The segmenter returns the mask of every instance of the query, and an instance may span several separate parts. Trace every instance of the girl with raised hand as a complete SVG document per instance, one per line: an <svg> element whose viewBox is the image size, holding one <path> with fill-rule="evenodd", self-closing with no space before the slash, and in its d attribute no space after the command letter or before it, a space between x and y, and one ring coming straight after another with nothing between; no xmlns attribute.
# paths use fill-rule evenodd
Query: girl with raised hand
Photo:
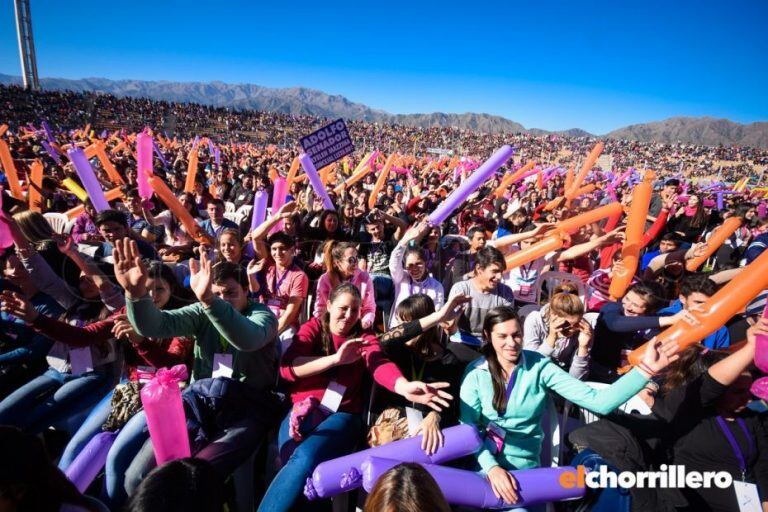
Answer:
<svg viewBox="0 0 768 512"><path fill-rule="evenodd" d="M361 311L361 323L364 328L369 328L374 324L376 309L373 282L369 274L359 269L358 264L358 252L355 244L348 242L327 241L324 252L324 261L326 272L320 276L317 285L317 295L313 317L321 319L327 309L328 298L332 290L342 283L349 282L357 288L362 298Z"/></svg>
<svg viewBox="0 0 768 512"><path fill-rule="evenodd" d="M285 418L279 430L278 444L284 465L271 484L258 510L274 512L289 510L301 500L305 481L320 462L353 452L362 429L363 388L364 372L368 371L379 384L413 402L428 406L437 411L447 407L452 396L442 390L448 387L449 383L439 382L428 385L420 381L405 378L396 365L387 359L381 351L378 341L371 331L362 327L360 317L362 299L359 291L352 283L342 283L329 294L327 309L320 319L314 318L302 325L293 342L281 359L280 374L288 383L293 409Z"/></svg>
<svg viewBox="0 0 768 512"><path fill-rule="evenodd" d="M390 328L396 327L400 322L399 318L396 312L400 303L415 294L424 294L431 298L435 308L440 309L445 301L443 285L430 274L425 249L420 248L415 245L431 228L425 221L408 230L394 249L390 257L389 264L390 274L394 283L395 291L395 297L389 323Z"/></svg>
<svg viewBox="0 0 768 512"><path fill-rule="evenodd" d="M487 312L483 327L484 345L481 350L483 357L468 366L461 386L460 417L462 423L474 425L486 438L483 446L477 454L477 460L482 472L486 474L497 497L512 505L518 501L517 482L508 470L534 468L539 466L541 447L544 435L540 425L547 401L547 393L551 391L584 408L600 414L607 414L639 392L649 380L677 358L678 345L674 343L650 343L640 364L608 388L596 390L568 374L550 359L536 352L524 350L522 344L523 336L522 325L512 307L499 307Z"/></svg>

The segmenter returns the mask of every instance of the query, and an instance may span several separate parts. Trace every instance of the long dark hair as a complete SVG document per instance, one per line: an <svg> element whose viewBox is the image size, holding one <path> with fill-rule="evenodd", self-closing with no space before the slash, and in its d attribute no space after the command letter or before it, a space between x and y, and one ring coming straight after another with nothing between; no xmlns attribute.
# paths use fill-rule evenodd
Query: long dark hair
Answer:
<svg viewBox="0 0 768 512"><path fill-rule="evenodd" d="M195 302L196 299L191 291L180 284L171 267L157 260L147 262L147 273L149 278L156 279L161 279L169 285L170 289L170 297L168 303L162 308L165 310L177 309Z"/></svg>
<svg viewBox="0 0 768 512"><path fill-rule="evenodd" d="M332 335L330 329L330 314L327 310L323 315L321 321L322 330L321 333L322 338L321 341L324 355L329 355L336 352L333 344ZM362 303L362 298L360 292L356 286L350 283L342 283L334 288L331 292L328 299L328 304L334 302L337 298L346 293L351 295L360 303ZM362 327L359 317L349 334L350 337L357 337L362 331Z"/></svg>
<svg viewBox="0 0 768 512"><path fill-rule="evenodd" d="M519 318L513 307L508 306L501 306L489 310L485 318L483 325L483 334L485 339L485 343L481 350L487 361L492 380L494 396L493 401L494 408L500 413L506 410L507 403L506 387L507 383L505 377L491 340L491 333L496 325L512 320L516 321L521 328L522 325Z"/></svg>
<svg viewBox="0 0 768 512"><path fill-rule="evenodd" d="M415 294L408 297L398 304L396 311L397 316L401 319L403 323L423 318L435 312L435 305L431 297L425 294ZM438 325L417 336L416 340L410 348L419 357L423 359L432 359L437 355L434 346L438 345L442 346L442 330Z"/></svg>
<svg viewBox="0 0 768 512"><path fill-rule="evenodd" d="M192 204L191 212L189 211L193 218L197 219L201 218L198 210L196 206L196 203L194 195L192 192L182 192L176 197L180 200L182 196L186 196L188 202ZM170 235L173 239L174 233L181 227L181 223L173 212L169 210L171 214L170 227ZM170 243L174 240L171 240L166 243Z"/></svg>

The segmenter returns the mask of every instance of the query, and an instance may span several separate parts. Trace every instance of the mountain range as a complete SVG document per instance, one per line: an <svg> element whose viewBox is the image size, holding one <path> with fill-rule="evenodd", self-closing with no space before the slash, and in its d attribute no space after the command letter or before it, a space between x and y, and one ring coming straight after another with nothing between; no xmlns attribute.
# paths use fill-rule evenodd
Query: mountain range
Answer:
<svg viewBox="0 0 768 512"><path fill-rule="evenodd" d="M229 84L218 81L208 82L188 82L121 80L98 78L70 79L44 78L40 80L43 89L102 92L120 96L140 97L177 102L191 102L238 109L251 109L334 118L354 119L382 123L392 123L423 127L456 127L489 133L529 133L534 135L559 134L576 137L597 136L579 128L559 131L552 131L536 128L527 129L521 124L500 116L483 113L437 113L393 114L351 101L345 97L303 87L269 88L251 84ZM627 126L598 136L649 142L702 144L707 145L741 145L768 148L768 122L741 124L729 120L706 117L674 117L665 120ZM21 84L20 77L0 73L0 84Z"/></svg>

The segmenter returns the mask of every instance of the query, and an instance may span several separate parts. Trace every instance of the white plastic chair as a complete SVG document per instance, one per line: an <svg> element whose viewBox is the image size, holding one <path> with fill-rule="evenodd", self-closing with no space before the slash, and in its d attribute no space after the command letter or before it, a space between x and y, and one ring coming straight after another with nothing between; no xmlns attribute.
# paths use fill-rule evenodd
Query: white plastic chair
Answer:
<svg viewBox="0 0 768 512"><path fill-rule="evenodd" d="M239 224L240 216L236 213L233 211L231 212L225 212L224 214L224 218L233 222L239 226Z"/></svg>
<svg viewBox="0 0 768 512"><path fill-rule="evenodd" d="M651 414L651 409L641 398L635 395L619 407L619 410L628 413L637 413L643 415L647 415ZM600 419L600 415L594 413L588 410L579 407L579 415L585 424L590 424ZM602 389L607 388L610 384L594 382L584 382L595 389Z"/></svg>
<svg viewBox="0 0 768 512"><path fill-rule="evenodd" d="M47 221L53 230L58 234L64 234L69 223L69 220L66 214L61 213L50 212L42 214Z"/></svg>
<svg viewBox="0 0 768 512"><path fill-rule="evenodd" d="M234 203L230 202L231 201L226 201L225 204L225 213L234 213L236 209Z"/></svg>
<svg viewBox="0 0 768 512"><path fill-rule="evenodd" d="M518 309L518 315L520 318L521 322L524 322L525 318L531 313L540 309L540 306L535 304L527 304Z"/></svg>
<svg viewBox="0 0 768 512"><path fill-rule="evenodd" d="M534 284L534 294L537 303L541 303L542 292L545 284L550 293L557 285L563 282L568 282L573 284L577 287L580 298L585 305L588 299L586 288L583 282L576 276L570 273L555 271L548 271L540 274Z"/></svg>
<svg viewBox="0 0 768 512"><path fill-rule="evenodd" d="M597 312L588 312L583 315L583 319L587 321L594 330L596 323L598 316L599 318L599 313Z"/></svg>

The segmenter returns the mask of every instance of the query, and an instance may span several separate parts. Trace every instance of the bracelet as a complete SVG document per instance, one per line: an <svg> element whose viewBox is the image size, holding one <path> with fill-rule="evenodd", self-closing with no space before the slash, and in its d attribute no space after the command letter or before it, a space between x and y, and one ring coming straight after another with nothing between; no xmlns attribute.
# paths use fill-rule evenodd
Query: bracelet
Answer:
<svg viewBox="0 0 768 512"><path fill-rule="evenodd" d="M652 377L656 376L657 372L651 370L649 366L645 363L641 361L642 362L639 362L637 366Z"/></svg>

